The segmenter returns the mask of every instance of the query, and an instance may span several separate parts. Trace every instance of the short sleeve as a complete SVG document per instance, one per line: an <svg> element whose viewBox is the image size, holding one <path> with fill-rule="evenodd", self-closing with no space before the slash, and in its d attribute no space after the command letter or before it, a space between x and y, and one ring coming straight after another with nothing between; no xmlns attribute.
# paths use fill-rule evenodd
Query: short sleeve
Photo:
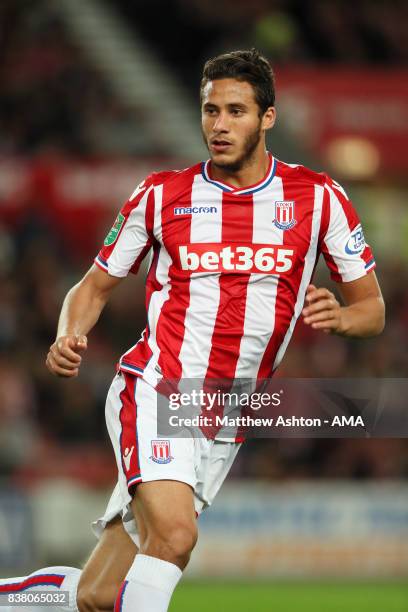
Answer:
<svg viewBox="0 0 408 612"><path fill-rule="evenodd" d="M110 230L105 239L102 247L94 261L97 266L113 276L124 277L130 272L136 273L142 261L149 251L153 242L153 236L152 221L154 213L154 189L151 177L149 177L140 183L119 212Z"/></svg>
<svg viewBox="0 0 408 612"><path fill-rule="evenodd" d="M329 179L325 186L322 221L322 228L320 240L320 249L324 257L332 278L336 282L349 282L358 279L374 269L376 265L370 246L366 243L361 223L357 213L352 203L343 189L338 183Z"/></svg>

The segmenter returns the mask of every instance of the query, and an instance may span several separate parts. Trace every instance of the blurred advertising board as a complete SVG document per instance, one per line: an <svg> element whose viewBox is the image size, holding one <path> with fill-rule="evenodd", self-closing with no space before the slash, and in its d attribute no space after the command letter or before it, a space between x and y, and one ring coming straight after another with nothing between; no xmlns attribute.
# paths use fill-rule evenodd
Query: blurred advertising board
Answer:
<svg viewBox="0 0 408 612"><path fill-rule="evenodd" d="M191 560L190 575L205 576L300 578L304 577L373 578L395 578L408 577L408 485L399 483L376 483L366 484L346 482L269 484L260 482L252 484L226 484L217 497L213 506L199 517L199 542Z"/></svg>
<svg viewBox="0 0 408 612"><path fill-rule="evenodd" d="M183 167L179 160L159 159L94 159L82 160L55 156L51 158L42 157L36 160L17 158L0 158L0 221L17 229L25 222L31 223L33 219L46 225L47 230L57 229L68 242L74 240L79 255L92 255L112 223L115 214L127 199L141 180L154 171L171 167Z"/></svg>
<svg viewBox="0 0 408 612"><path fill-rule="evenodd" d="M199 517L199 539L186 572L192 578L260 578L281 579L301 578L408 579L408 484L395 481L366 483L346 481L269 483L265 481L246 483L231 480L223 486L213 505ZM89 524L103 512L111 492L78 485L74 481L51 479L40 484L27 494L5 486L0 497L0 568L6 570L62 563L77 566L88 556L96 541Z"/></svg>
<svg viewBox="0 0 408 612"><path fill-rule="evenodd" d="M31 535L32 529L32 515L29 500L26 494L8 486L3 486L0 491L0 568L21 567L28 563L31 559L33 544Z"/></svg>
<svg viewBox="0 0 408 612"><path fill-rule="evenodd" d="M408 141L408 71L403 69L334 68L277 67L276 74L278 96L277 101L278 113L293 136L325 159L329 159L334 167L343 154L348 156L351 164L350 171L361 163L361 156L365 160L367 176L373 176L382 172L392 176L403 176L408 167L408 161L405 153ZM364 172L360 177L357 173L355 178L364 178Z"/></svg>
<svg viewBox="0 0 408 612"><path fill-rule="evenodd" d="M42 226L46 234L53 234L61 240L64 248L75 242L75 251L71 250L71 256L76 255L79 259L93 257L111 226L118 211L141 180L154 171L169 168L183 168L186 162L172 159L132 159L76 160L68 158L28 160L4 157L0 162L0 230L3 225L17 235L24 232L24 227ZM355 184L348 191L362 219L369 242L375 245L376 256L382 254L393 258L397 252L399 258L408 258L408 218L405 189L399 186Z"/></svg>

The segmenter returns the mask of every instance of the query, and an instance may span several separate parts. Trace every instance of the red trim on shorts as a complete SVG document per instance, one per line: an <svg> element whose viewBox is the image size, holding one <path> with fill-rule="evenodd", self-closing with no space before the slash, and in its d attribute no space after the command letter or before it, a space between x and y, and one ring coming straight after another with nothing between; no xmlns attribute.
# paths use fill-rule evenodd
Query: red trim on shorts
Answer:
<svg viewBox="0 0 408 612"><path fill-rule="evenodd" d="M121 432L119 440L122 468L127 480L129 486L135 485L135 480L140 478L139 448L137 430L137 407L135 397L136 388L138 377L122 372L122 375L125 381L125 386L120 395L121 407L119 415L119 419L121 424Z"/></svg>

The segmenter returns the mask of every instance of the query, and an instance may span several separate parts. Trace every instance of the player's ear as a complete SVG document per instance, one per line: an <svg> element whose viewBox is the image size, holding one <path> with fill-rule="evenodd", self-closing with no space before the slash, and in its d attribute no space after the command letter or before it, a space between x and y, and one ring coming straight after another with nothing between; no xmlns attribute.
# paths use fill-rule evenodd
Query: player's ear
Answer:
<svg viewBox="0 0 408 612"><path fill-rule="evenodd" d="M267 109L263 115L262 120L262 129L266 130L270 129L274 126L276 118L276 111L275 107L272 106L267 108Z"/></svg>

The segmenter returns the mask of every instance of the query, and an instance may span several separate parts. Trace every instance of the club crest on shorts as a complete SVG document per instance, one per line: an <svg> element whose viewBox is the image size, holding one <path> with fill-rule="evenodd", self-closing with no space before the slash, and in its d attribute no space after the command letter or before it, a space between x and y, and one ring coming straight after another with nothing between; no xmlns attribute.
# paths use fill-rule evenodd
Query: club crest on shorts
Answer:
<svg viewBox="0 0 408 612"><path fill-rule="evenodd" d="M275 218L273 222L278 229L285 230L290 229L295 226L297 222L294 215L295 201L275 201Z"/></svg>
<svg viewBox="0 0 408 612"><path fill-rule="evenodd" d="M152 451L152 455L150 458L155 462L159 464L166 464L170 462L173 458L170 453L170 440L151 440Z"/></svg>

